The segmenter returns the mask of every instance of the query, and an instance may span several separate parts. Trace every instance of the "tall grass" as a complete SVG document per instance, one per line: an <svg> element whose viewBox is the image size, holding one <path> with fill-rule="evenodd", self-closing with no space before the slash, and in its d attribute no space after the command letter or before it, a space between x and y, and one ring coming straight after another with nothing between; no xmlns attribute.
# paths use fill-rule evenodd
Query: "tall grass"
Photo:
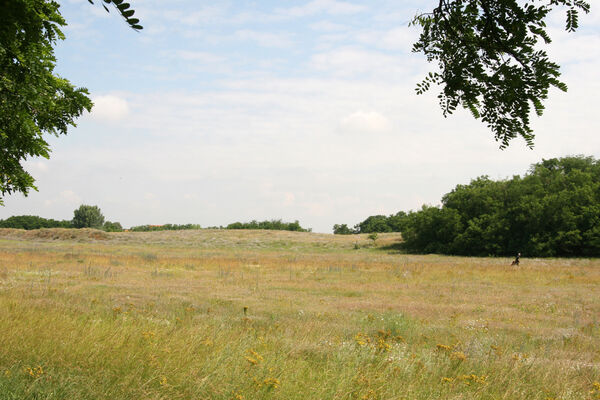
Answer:
<svg viewBox="0 0 600 400"><path fill-rule="evenodd" d="M8 239L0 241L0 399L488 399L600 399L600 285L600 262L593 260L523 260L519 268L510 267L509 259L489 259L402 255L375 248L353 249L355 237L345 241L327 235L251 232L213 231L210 237L176 232L113 234L103 241Z"/></svg>

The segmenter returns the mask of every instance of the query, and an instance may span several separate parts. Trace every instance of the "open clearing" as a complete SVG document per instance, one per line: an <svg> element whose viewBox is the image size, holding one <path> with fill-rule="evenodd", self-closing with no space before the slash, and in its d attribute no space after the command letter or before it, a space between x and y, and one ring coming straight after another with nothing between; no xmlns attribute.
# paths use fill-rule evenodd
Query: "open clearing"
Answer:
<svg viewBox="0 0 600 400"><path fill-rule="evenodd" d="M600 260L574 259L523 259L520 268L510 267L510 259L402 255L392 248L400 236L393 234L380 235L375 247L367 237L267 231L234 231L212 230L137 233L107 233L90 230L46 230L32 231L0 230L0 399L449 399L600 399Z"/></svg>

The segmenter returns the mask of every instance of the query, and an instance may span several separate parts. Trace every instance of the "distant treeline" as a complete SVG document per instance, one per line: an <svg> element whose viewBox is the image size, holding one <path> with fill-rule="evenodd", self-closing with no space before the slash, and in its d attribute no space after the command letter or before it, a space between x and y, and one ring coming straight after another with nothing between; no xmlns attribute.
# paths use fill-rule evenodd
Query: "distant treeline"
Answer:
<svg viewBox="0 0 600 400"><path fill-rule="evenodd" d="M396 214L393 214L389 216L381 215L370 216L360 223L355 225L352 229L347 226L347 224L336 224L333 228L334 234L352 234L369 233L402 232L406 226L407 218L407 213L401 211Z"/></svg>
<svg viewBox="0 0 600 400"><path fill-rule="evenodd" d="M303 232L310 232L313 230L311 228L305 229L300 226L299 221L289 222L284 222L280 220L270 220L260 221L253 220L250 222L238 222L232 223L226 226L226 229L252 229L275 230L281 230Z"/></svg>
<svg viewBox="0 0 600 400"><path fill-rule="evenodd" d="M129 230L131 231L138 232L158 231L171 230L196 230L201 229L201 226L197 224L185 224L181 225L175 224L165 224L163 225L144 225L131 227Z"/></svg>
<svg viewBox="0 0 600 400"><path fill-rule="evenodd" d="M495 255L499 256L512 255L520 252L527 256L600 256L600 162L591 157L577 156L548 160L532 165L527 174L509 179L495 181L483 176L473 180L467 185L458 185L449 193L443 196L441 207L424 205L420 211L412 211L401 217L398 229L402 234L404 241L402 245L406 251L417 253L435 253L478 256ZM384 227L383 221L392 217L373 216L365 226ZM336 225L333 230L342 230L343 225ZM359 232L364 233L359 223Z"/></svg>
<svg viewBox="0 0 600 400"><path fill-rule="evenodd" d="M4 220L0 220L0 228L9 228L29 230L47 228L66 228L73 229L81 227L74 224L73 220L61 220L47 219L42 217L29 215L22 215L20 216L13 216ZM119 222L114 222L106 221L97 228L109 232L119 232L124 230Z"/></svg>
<svg viewBox="0 0 600 400"><path fill-rule="evenodd" d="M20 216L13 216L4 220L0 220L0 228L9 228L29 230L45 228L73 228L72 221L64 220L60 221L52 219L48 219L37 216L25 215Z"/></svg>

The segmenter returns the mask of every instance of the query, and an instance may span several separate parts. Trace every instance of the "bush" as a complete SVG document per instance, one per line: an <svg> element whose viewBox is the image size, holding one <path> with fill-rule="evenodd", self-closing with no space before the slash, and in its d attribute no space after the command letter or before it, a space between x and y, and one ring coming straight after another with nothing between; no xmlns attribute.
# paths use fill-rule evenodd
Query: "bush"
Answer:
<svg viewBox="0 0 600 400"><path fill-rule="evenodd" d="M106 221L104 224L102 229L107 232L121 232L124 230L119 222L114 222Z"/></svg>

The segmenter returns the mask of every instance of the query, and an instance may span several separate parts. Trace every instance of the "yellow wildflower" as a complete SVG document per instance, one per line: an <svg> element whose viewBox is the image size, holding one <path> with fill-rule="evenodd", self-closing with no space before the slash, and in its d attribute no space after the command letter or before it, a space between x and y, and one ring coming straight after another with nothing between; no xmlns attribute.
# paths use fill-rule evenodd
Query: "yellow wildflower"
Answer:
<svg viewBox="0 0 600 400"><path fill-rule="evenodd" d="M453 352L450 356L451 359L460 361L464 361L466 358L465 354L462 352Z"/></svg>
<svg viewBox="0 0 600 400"><path fill-rule="evenodd" d="M280 386L280 382L278 379L268 377L270 378L267 378L263 381L266 386L271 389L276 389Z"/></svg>
<svg viewBox="0 0 600 400"><path fill-rule="evenodd" d="M452 347L450 346L441 344L437 344L436 346L438 351L444 351L448 352L452 350Z"/></svg>

